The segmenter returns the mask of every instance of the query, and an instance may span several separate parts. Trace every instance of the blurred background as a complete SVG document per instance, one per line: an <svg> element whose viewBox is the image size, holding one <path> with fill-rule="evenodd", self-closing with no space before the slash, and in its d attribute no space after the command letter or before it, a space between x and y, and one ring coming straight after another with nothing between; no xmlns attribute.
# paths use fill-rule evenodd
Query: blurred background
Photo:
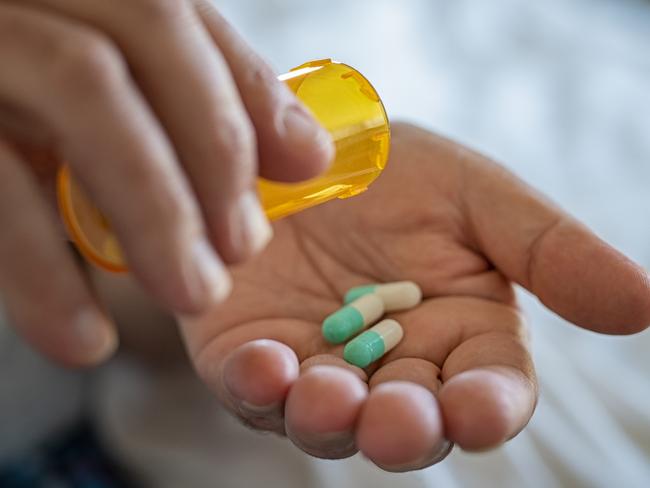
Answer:
<svg viewBox="0 0 650 488"><path fill-rule="evenodd" d="M638 0L453 0L217 0L217 6L279 73L311 59L330 57L355 66L370 79L382 97L392 120L405 119L454 138L495 158L591 226L600 235L645 266L650 265L650 2ZM627 338L604 337L570 327L526 295L521 296L533 330L534 352L541 383L540 405L528 429L502 449L486 454L470 455L455 451L446 462L419 473L398 476L383 473L358 456L339 463L310 459L281 439L250 433L222 414L198 386L180 372L156 378L136 365L119 360L97 374L90 390L85 375L57 370L30 354L7 330L0 327L0 362L22 360L36 383L47 377L51 390L40 387L28 391L0 377L0 455L27 444L89 405L106 439L124 463L158 487L258 486L276 487L486 487L650 487L650 332ZM49 415L28 415L46 400ZM13 414L17 421L4 424Z"/></svg>

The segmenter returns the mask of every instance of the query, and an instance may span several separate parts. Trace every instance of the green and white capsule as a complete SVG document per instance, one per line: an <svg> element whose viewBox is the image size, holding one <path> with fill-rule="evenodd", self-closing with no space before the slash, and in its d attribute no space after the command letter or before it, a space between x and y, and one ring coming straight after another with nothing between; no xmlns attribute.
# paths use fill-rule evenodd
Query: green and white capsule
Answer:
<svg viewBox="0 0 650 488"><path fill-rule="evenodd" d="M346 294L344 300L346 304L351 302L362 296L372 293L378 295L384 303L384 308L386 312L390 312L409 309L418 305L422 299L422 293L420 287L415 283L411 281L396 282L383 284L372 284L355 287L349 290Z"/></svg>
<svg viewBox="0 0 650 488"><path fill-rule="evenodd" d="M403 330L400 324L396 321L392 319L385 319L347 343L344 349L344 359L348 362L361 368L364 368L380 358L396 346L403 339Z"/></svg>
<svg viewBox="0 0 650 488"><path fill-rule="evenodd" d="M384 308L383 301L377 296L373 294L367 294L353 301L327 317L323 322L322 327L322 334L329 343L339 344L344 342L378 320L384 314Z"/></svg>

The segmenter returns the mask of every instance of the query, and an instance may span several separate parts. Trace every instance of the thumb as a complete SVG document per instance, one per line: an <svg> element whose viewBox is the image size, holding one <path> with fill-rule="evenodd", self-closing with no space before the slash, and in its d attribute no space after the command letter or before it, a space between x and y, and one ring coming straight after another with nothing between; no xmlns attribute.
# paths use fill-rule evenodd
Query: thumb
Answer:
<svg viewBox="0 0 650 488"><path fill-rule="evenodd" d="M465 206L479 246L486 255L504 274L533 293L548 307L574 324L597 332L611 334L629 334L644 330L650 323L650 277L645 270L600 239L584 226L500 166L471 154L464 162Z"/></svg>

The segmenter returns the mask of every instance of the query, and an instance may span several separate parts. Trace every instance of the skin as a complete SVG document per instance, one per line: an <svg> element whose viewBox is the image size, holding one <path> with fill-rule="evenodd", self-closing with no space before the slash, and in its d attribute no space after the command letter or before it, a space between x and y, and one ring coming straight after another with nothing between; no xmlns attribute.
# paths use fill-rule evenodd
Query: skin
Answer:
<svg viewBox="0 0 650 488"><path fill-rule="evenodd" d="M414 127L400 124L394 126L391 158L386 170L365 194L343 201L334 201L275 223L275 238L261 255L232 270L235 285L230 300L199 317L180 317L181 331L197 372L224 405L249 426L286 435L301 449L314 456L343 459L359 450L377 465L392 472L419 469L443 460L454 444L470 452L494 448L521 432L534 411L538 387L529 348L527 326L514 298L515 283L527 288L548 307L576 325L604 334L631 334L643 330L650 321L650 285L647 273L497 164L454 143ZM321 319L340 307L345 291L359 284L413 279L421 286L425 298L418 308L390 315L404 325L405 339L385 357L363 371L342 361L342 346L328 345L321 336Z"/></svg>
<svg viewBox="0 0 650 488"><path fill-rule="evenodd" d="M93 294L62 238L48 195L57 166L65 160L77 180L113 224L135 277L151 296L168 311L187 314L199 313L224 299L230 291L230 278L224 263L242 262L263 248L273 233L263 214L255 192L256 176L291 182L315 176L326 168L334 152L328 135L270 69L205 0L0 0L0 65L7 68L0 71L0 253L0 291L4 305L18 331L42 353L68 365L84 365L101 361L112 353L117 343L114 327Z"/></svg>

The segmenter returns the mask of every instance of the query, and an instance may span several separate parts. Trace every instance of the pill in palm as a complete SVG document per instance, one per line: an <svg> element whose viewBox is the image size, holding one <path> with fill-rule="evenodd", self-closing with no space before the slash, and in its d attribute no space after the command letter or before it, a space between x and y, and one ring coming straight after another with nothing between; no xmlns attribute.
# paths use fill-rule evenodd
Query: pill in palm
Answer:
<svg viewBox="0 0 650 488"><path fill-rule="evenodd" d="M400 324L396 321L392 319L385 319L347 343L344 349L344 359L348 362L361 368L365 368L373 362L376 361L396 346L401 340L403 336L403 330Z"/></svg>
<svg viewBox="0 0 650 488"><path fill-rule="evenodd" d="M385 312L389 312L408 309L416 306L422 301L422 293L420 287L415 283L411 281L396 282L383 284L372 284L355 287L349 290L345 295L344 302L349 303L361 297L371 293L380 297L384 303Z"/></svg>
<svg viewBox="0 0 650 488"><path fill-rule="evenodd" d="M328 342L336 344L342 343L370 325L376 322L384 313L384 305L382 299L373 294L366 294L353 301L330 315L323 321L322 328L323 335Z"/></svg>

